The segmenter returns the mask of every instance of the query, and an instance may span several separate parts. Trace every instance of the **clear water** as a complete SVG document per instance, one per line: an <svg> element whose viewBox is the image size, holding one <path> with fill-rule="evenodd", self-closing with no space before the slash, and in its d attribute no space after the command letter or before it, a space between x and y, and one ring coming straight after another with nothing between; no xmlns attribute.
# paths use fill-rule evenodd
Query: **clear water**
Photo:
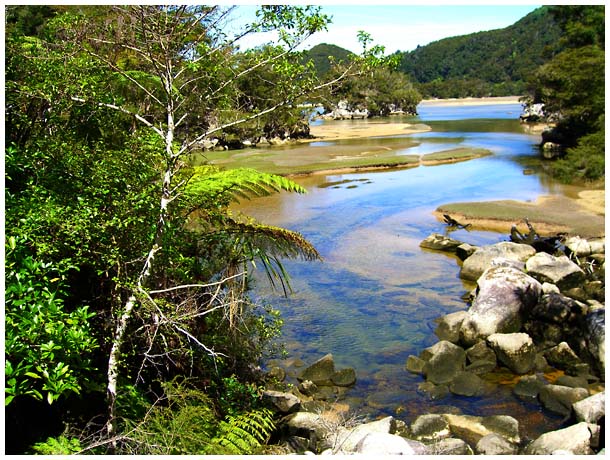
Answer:
<svg viewBox="0 0 610 460"><path fill-rule="evenodd" d="M520 104L509 105L461 107L421 107L417 118L395 119L429 124L433 131L409 136L382 137L355 142L398 147L407 137L415 143L400 152L421 154L462 146L481 147L493 151L492 156L461 163L390 171L304 177L296 180L310 190L307 195L282 194L245 203L239 209L266 223L283 226L299 232L315 245L324 258L322 262L286 261L285 265L291 276L294 293L287 298L270 290L263 277L256 284L254 295L261 300L270 302L281 310L284 319L283 340L291 358L310 363L331 352L338 368L351 367L356 368L358 383L344 397L354 411L371 416L393 415L409 423L419 414L449 410L448 406L458 407L463 413L475 415L512 415L520 421L523 437L533 437L560 424L559 418L543 411L538 404L526 404L513 396L511 385L493 382L484 397L471 398L450 395L440 400L431 400L417 389L423 378L405 371L406 359L439 341L434 334L436 318L468 307L460 298L474 287L458 278L459 265L455 257L419 248L420 242L432 232L445 232L445 226L431 214L442 203L504 199L533 200L542 194L562 193L559 187L546 177L523 174L524 164L536 159L539 137L525 134L518 122ZM508 239L506 235L490 232L460 230L452 233L452 237L474 244L489 244ZM316 142L297 149L333 148L345 142Z"/></svg>

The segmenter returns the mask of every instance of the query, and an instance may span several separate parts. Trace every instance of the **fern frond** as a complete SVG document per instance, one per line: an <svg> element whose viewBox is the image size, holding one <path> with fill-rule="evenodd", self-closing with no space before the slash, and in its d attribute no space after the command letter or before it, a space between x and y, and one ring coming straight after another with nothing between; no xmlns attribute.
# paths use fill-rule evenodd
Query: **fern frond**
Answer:
<svg viewBox="0 0 610 460"><path fill-rule="evenodd" d="M244 168L225 170L209 165L193 167L194 174L186 187L185 194L191 198L209 199L209 197L228 197L233 201L239 201L239 199L250 199L254 197L267 196L282 190L299 193L306 193L306 189L287 178L272 174L260 172L253 169Z"/></svg>
<svg viewBox="0 0 610 460"><path fill-rule="evenodd" d="M217 442L231 453L239 455L249 454L267 442L275 428L275 424L273 420L273 413L267 409L263 409L236 416L228 416L226 422L221 422Z"/></svg>

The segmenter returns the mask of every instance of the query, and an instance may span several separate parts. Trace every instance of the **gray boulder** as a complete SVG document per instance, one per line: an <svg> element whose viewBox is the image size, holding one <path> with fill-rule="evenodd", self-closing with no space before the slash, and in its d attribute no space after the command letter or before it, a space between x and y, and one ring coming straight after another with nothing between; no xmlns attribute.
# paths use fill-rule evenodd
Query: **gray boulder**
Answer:
<svg viewBox="0 0 610 460"><path fill-rule="evenodd" d="M570 415L573 404L586 398L590 395L587 390L582 388L574 388L550 384L540 388L539 398L543 405L549 410L562 415Z"/></svg>
<svg viewBox="0 0 610 460"><path fill-rule="evenodd" d="M358 444L368 435L372 433L376 433L391 434L395 433L396 427L396 422L393 417L389 416L382 419L375 421L358 425L353 428L338 427L334 433L329 433L326 439L327 443L337 452L342 452L347 453L356 452Z"/></svg>
<svg viewBox="0 0 610 460"><path fill-rule="evenodd" d="M551 455L555 453L560 453L578 455L589 455L594 453L591 448L592 434L586 421L578 424L562 429L546 433L542 435L526 447L524 454L531 455Z"/></svg>
<svg viewBox="0 0 610 460"><path fill-rule="evenodd" d="M331 377L331 381L334 385L344 387L348 387L354 385L356 382L356 374L354 368L345 368L334 373Z"/></svg>
<svg viewBox="0 0 610 460"><path fill-rule="evenodd" d="M441 341L430 347L423 350L421 356L426 362L423 368L423 373L427 380L435 384L443 384L448 383L460 373L464 369L466 357L465 352L462 348L447 341Z"/></svg>
<svg viewBox="0 0 610 460"><path fill-rule="evenodd" d="M578 370L583 361L578 356L566 342L562 342L557 345L545 351L544 356L548 362L548 363L557 368L568 372Z"/></svg>
<svg viewBox="0 0 610 460"><path fill-rule="evenodd" d="M417 374L423 374L423 368L426 363L427 362L422 359L413 355L409 355L407 359L405 367L407 371Z"/></svg>
<svg viewBox="0 0 610 460"><path fill-rule="evenodd" d="M535 365L536 355L536 350L533 342L530 336L524 333L513 333L511 334L492 334L487 339L488 343L494 351L499 361L511 370L517 374L523 374L527 373L533 369Z"/></svg>
<svg viewBox="0 0 610 460"><path fill-rule="evenodd" d="M406 439L397 435L386 433L369 433L360 440L357 445L355 451L358 454L366 454L378 456L391 455L427 455L427 449L425 445L416 441Z"/></svg>
<svg viewBox="0 0 610 460"><path fill-rule="evenodd" d="M481 438L474 448L478 455L513 455L517 454L518 449L516 445L510 442L503 437L496 433L491 433Z"/></svg>
<svg viewBox="0 0 610 460"><path fill-rule="evenodd" d="M538 281L522 272L510 267L494 267L487 270L478 280L478 293L461 325L460 334L461 341L467 345L472 345L494 333L508 333L517 332L521 329L523 322L523 312L531 310L539 301L543 287Z"/></svg>
<svg viewBox="0 0 610 460"><path fill-rule="evenodd" d="M425 239L420 243L420 247L435 250L447 252L455 253L457 248L464 243L438 233L433 233Z"/></svg>
<svg viewBox="0 0 610 460"><path fill-rule="evenodd" d="M586 346L587 350L594 360L601 375L605 376L605 308L600 309L594 309L588 312L584 319L584 331Z"/></svg>
<svg viewBox="0 0 610 460"><path fill-rule="evenodd" d="M602 417L605 417L605 391L603 391L581 400L573 404L572 407L577 421L583 421L589 423L597 424Z"/></svg>
<svg viewBox="0 0 610 460"><path fill-rule="evenodd" d="M481 396L485 391L485 382L479 377L476 374L468 372L461 372L449 383L449 390L454 394L464 396Z"/></svg>
<svg viewBox="0 0 610 460"><path fill-rule="evenodd" d="M585 275L582 269L565 255L558 257L553 256L544 252L540 252L527 260L526 265L527 273L538 280L542 283L546 282L554 284L561 290L568 290L579 285L584 281Z"/></svg>
<svg viewBox="0 0 610 460"><path fill-rule="evenodd" d="M463 244L457 247L455 252L457 257L462 261L463 261L472 255L478 248L478 247L471 245L467 243L463 243Z"/></svg>
<svg viewBox="0 0 610 460"><path fill-rule="evenodd" d="M568 238L567 238L564 244L569 251L577 257L583 257L588 256L592 254L592 249L590 244L587 240L582 238L579 236L573 236Z"/></svg>
<svg viewBox="0 0 610 460"><path fill-rule="evenodd" d="M503 242L492 245L480 247L469 257L464 260L460 273L461 278L473 281L477 280L491 265L493 259L500 257L518 261L524 262L531 257L536 254L536 250L532 247L528 245L520 244L509 242Z"/></svg>
<svg viewBox="0 0 610 460"><path fill-rule="evenodd" d="M456 438L446 438L434 443L427 446L428 450L428 455L473 455L473 452L471 448L464 440Z"/></svg>
<svg viewBox="0 0 610 460"><path fill-rule="evenodd" d="M290 393L286 393L278 391L268 390L264 390L262 396L262 400L269 403L281 413L286 414L298 411L300 407L301 402L298 397Z"/></svg>
<svg viewBox="0 0 610 460"><path fill-rule="evenodd" d="M335 374L335 369L334 360L332 354L327 354L302 371L296 378L300 381L308 380L318 385L332 385L331 377Z"/></svg>
<svg viewBox="0 0 610 460"><path fill-rule="evenodd" d="M460 330L462 322L467 315L467 311L459 311L457 312L451 313L442 317L438 321L438 325L434 332L440 340L445 340L456 344L460 338Z"/></svg>
<svg viewBox="0 0 610 460"><path fill-rule="evenodd" d="M548 383L543 380L536 375L526 375L522 376L515 386L513 391L516 395L521 397L525 399L536 399L538 396L542 387Z"/></svg>
<svg viewBox="0 0 610 460"><path fill-rule="evenodd" d="M448 423L442 415L438 414L427 414L419 416L411 425L410 428L411 436L416 440L429 443L430 442L437 441L441 439L447 438L451 435Z"/></svg>
<svg viewBox="0 0 610 460"><path fill-rule="evenodd" d="M512 417L508 416L494 416L484 417L464 415L442 414L448 423L452 433L472 445L476 445L483 437L493 433L500 435L510 442L516 444L520 443L519 426L518 421Z"/></svg>

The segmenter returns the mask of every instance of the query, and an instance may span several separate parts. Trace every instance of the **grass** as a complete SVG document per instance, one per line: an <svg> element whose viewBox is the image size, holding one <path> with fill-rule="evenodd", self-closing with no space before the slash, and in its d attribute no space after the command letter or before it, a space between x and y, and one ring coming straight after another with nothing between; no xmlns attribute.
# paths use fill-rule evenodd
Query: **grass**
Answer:
<svg viewBox="0 0 610 460"><path fill-rule="evenodd" d="M491 154L486 149L459 148L424 155L406 155L399 152L418 144L410 140L405 140L402 145L393 145L392 148L386 146L348 145L339 144L326 147L295 146L291 147L274 147L260 150L254 149L212 152L207 152L196 157L194 162L207 160L211 163L230 169L241 167L253 168L260 171L282 175L301 175L327 172L369 170L377 169L417 167L421 164L431 165L463 161Z"/></svg>

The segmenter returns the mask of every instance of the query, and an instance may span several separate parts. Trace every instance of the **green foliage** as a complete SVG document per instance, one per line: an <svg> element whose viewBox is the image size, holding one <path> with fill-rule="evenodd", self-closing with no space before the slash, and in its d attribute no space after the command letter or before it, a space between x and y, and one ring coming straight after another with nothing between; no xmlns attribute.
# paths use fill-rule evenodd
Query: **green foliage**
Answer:
<svg viewBox="0 0 610 460"><path fill-rule="evenodd" d="M443 39L401 54L400 70L410 76L424 97L468 97L518 95L523 94L526 80L535 69L549 59L558 49L560 29L549 11L549 7L542 7L529 14L512 26L502 29Z"/></svg>
<svg viewBox="0 0 610 460"><path fill-rule="evenodd" d="M605 128L580 138L577 145L567 150L567 155L553 163L553 171L554 175L564 182L583 181L594 181L603 178L605 174Z"/></svg>
<svg viewBox="0 0 610 460"><path fill-rule="evenodd" d="M92 333L89 322L93 315L86 306L67 311L62 298L66 295L65 273L49 263L38 261L26 252L26 239L7 238L6 255L5 324L6 331L5 340L5 382L6 406L17 396L25 395L40 399L45 398L49 404L70 393L79 393L87 384L94 369L89 354L97 348L97 342Z"/></svg>
<svg viewBox="0 0 610 460"><path fill-rule="evenodd" d="M83 450L80 441L76 438L67 438L62 435L55 438L49 438L45 441L34 444L32 448L34 454L43 455L71 455L76 454Z"/></svg>
<svg viewBox="0 0 610 460"><path fill-rule="evenodd" d="M261 389L253 384L247 383L243 383L234 375L222 378L219 387L216 391L218 395L218 400L222 413L232 416L259 407L261 403Z"/></svg>
<svg viewBox="0 0 610 460"><path fill-rule="evenodd" d="M307 62L311 61L318 75L323 76L327 74L334 66L336 64L347 62L354 57L353 53L345 49L335 45L323 43L314 46L303 54L303 61Z"/></svg>
<svg viewBox="0 0 610 460"><path fill-rule="evenodd" d="M273 415L271 411L267 409L261 409L236 416L228 416L226 421L221 422L219 428L219 432L215 440L219 445L225 448L227 454L242 455L256 453L259 448L267 442L275 427L273 420Z"/></svg>

